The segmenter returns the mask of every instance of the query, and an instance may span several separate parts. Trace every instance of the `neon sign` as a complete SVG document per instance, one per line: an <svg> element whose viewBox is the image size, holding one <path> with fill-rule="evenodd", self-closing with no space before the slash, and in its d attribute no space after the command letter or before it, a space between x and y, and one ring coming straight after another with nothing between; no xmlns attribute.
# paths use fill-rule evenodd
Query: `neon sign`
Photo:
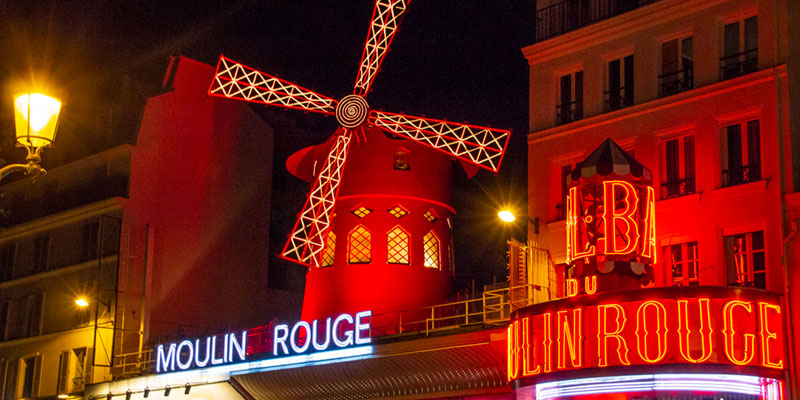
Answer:
<svg viewBox="0 0 800 400"><path fill-rule="evenodd" d="M617 259L629 260L631 255L636 256L639 262L651 264L656 263L655 236L655 193L652 187L619 180L602 181L602 186L578 186L570 188L568 193L566 222L567 238L567 263L598 256L599 261L611 261Z"/></svg>
<svg viewBox="0 0 800 400"><path fill-rule="evenodd" d="M332 343L337 347L342 348L372 343L369 335L370 323L364 320L372 315L372 311L363 311L352 316L348 314L342 314L333 319L327 318L323 329L321 328L318 320L314 320L311 324L305 321L298 321L290 330L288 325L282 324L275 326L273 337L273 356L295 354L303 354L313 347L313 350L322 351L328 349ZM324 340L320 340L320 336L324 336Z"/></svg>
<svg viewBox="0 0 800 400"><path fill-rule="evenodd" d="M758 290L717 287L684 287L647 289L571 298L532 306L518 310L512 317L508 330L508 381L565 370L658 364L721 364L759 367L780 370L785 367L782 302L778 296Z"/></svg>
<svg viewBox="0 0 800 400"><path fill-rule="evenodd" d="M216 335L207 337L203 342L199 339L191 340L184 340L177 343L171 343L165 348L164 344L158 345L156 352L156 373L184 370L226 364L238 361L244 361L246 356L247 340L247 331L243 331L240 338L234 333L224 334L220 341Z"/></svg>

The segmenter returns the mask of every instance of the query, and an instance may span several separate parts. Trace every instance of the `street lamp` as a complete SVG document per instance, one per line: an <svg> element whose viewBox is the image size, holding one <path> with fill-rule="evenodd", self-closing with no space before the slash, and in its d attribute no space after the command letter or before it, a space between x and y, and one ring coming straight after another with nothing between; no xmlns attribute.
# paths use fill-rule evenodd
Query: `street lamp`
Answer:
<svg viewBox="0 0 800 400"><path fill-rule="evenodd" d="M21 93L14 96L16 143L18 147L25 147L27 151L26 164L10 164L0 168L0 181L10 174L18 171L23 172L27 175L40 175L46 172L39 164L41 160L40 154L43 149L51 145L54 141L61 103L58 99L39 93Z"/></svg>
<svg viewBox="0 0 800 400"><path fill-rule="evenodd" d="M511 222L515 221L515 217L513 213L511 211L507 210L503 210L498 212L498 216L502 221L507 222Z"/></svg>
<svg viewBox="0 0 800 400"><path fill-rule="evenodd" d="M88 301L84 298L83 297L76 299L75 303L80 307L85 307L89 305Z"/></svg>

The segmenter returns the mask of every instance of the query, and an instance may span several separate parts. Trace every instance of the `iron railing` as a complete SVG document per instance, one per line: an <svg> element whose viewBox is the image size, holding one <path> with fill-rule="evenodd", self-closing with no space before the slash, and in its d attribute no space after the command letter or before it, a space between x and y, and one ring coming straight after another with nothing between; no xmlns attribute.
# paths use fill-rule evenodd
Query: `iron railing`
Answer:
<svg viewBox="0 0 800 400"><path fill-rule="evenodd" d="M665 182L661 184L662 188L662 199L667 199L696 193L695 192L695 177Z"/></svg>
<svg viewBox="0 0 800 400"><path fill-rule="evenodd" d="M581 99L576 101L556 106L556 124L560 125L579 120L583 117L583 103Z"/></svg>
<svg viewBox="0 0 800 400"><path fill-rule="evenodd" d="M693 88L693 67L687 67L687 68L659 76L660 87L661 93L661 97L665 97L689 90Z"/></svg>
<svg viewBox="0 0 800 400"><path fill-rule="evenodd" d="M616 89L615 89L604 92L605 99L606 111L612 111L627 107L633 105L634 101L633 97L633 93L627 91L625 87L621 87Z"/></svg>
<svg viewBox="0 0 800 400"><path fill-rule="evenodd" d="M720 58L720 68L721 80L725 80L730 79L757 71L758 69L758 49L756 48L732 55Z"/></svg>
<svg viewBox="0 0 800 400"><path fill-rule="evenodd" d="M760 164L754 164L728 169L722 171L722 186L725 187L733 186L756 181L761 180L761 169Z"/></svg>
<svg viewBox="0 0 800 400"><path fill-rule="evenodd" d="M536 27L536 42L551 38L615 16L654 2L659 0L565 0L537 10L535 23Z"/></svg>

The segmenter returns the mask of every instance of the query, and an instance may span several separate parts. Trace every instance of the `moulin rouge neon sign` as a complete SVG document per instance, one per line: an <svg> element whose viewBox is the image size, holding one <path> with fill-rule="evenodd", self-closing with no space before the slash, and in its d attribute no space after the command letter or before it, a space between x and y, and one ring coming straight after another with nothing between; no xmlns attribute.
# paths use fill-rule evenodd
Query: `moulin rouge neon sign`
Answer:
<svg viewBox="0 0 800 400"><path fill-rule="evenodd" d="M286 324L276 325L272 332L272 354L275 359L283 360L280 356L297 356L312 352L322 352L336 348L341 349L360 346L371 343L370 324L371 311L363 311L352 315L346 313L333 318L327 318L323 327L319 320L314 320L310 323L306 321L298 321L291 328ZM210 367L246 361L248 353L248 331L242 331L240 335L233 333L209 336L204 339L186 340L156 347L156 372L160 373Z"/></svg>
<svg viewBox="0 0 800 400"><path fill-rule="evenodd" d="M605 295L577 297L534 306L519 310L513 317L507 332L508 380L513 380L558 371L585 368L673 363L698 364L724 364L740 366L757 366L774 369L784 369L784 343L781 300L776 296L755 290L718 288L657 288Z"/></svg>

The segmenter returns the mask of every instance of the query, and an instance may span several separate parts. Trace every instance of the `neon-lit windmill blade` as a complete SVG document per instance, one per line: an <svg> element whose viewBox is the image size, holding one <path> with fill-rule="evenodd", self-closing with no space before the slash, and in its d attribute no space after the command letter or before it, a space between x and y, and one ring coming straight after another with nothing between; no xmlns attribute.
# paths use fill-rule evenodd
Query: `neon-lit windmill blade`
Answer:
<svg viewBox="0 0 800 400"><path fill-rule="evenodd" d="M336 138L321 170L316 178L282 253L282 257L306 266L319 268L327 234L330 227L334 206L353 133L363 134L365 124L374 126L394 135L399 135L497 173L508 141L509 131L372 110L365 99L393 39L409 0L376 0L353 94L346 96L338 101L310 90L238 63L222 56L218 64L216 74L209 90L210 95L331 115L335 115L341 127L336 130Z"/></svg>

